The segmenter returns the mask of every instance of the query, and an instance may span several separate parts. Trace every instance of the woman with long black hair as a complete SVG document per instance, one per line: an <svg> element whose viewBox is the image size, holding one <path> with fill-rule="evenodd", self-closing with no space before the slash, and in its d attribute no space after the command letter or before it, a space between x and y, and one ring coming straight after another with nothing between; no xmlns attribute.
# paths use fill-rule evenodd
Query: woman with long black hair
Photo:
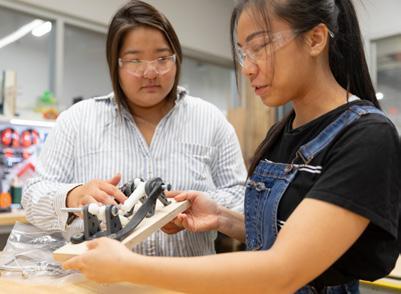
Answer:
<svg viewBox="0 0 401 294"><path fill-rule="evenodd" d="M177 192L171 194L179 201L187 199L193 204L190 209L176 218L175 223L195 232L217 230L246 243L248 251L215 256L192 258L151 258L124 252L120 243L106 239L96 240L88 244L90 250L85 254L67 261L64 266L80 270L90 278L100 281L116 281L125 280L194 293L359 293L359 279L374 280L389 274L399 256L400 238L401 168L401 147L396 129L380 109L367 67L356 13L351 0L246 0L240 2L234 10L232 21L233 48L235 61L265 105L271 107L292 103L293 112L270 130L258 149L250 168L245 199L245 215L230 211L209 200L199 192ZM100 267L107 263L107 272Z"/></svg>

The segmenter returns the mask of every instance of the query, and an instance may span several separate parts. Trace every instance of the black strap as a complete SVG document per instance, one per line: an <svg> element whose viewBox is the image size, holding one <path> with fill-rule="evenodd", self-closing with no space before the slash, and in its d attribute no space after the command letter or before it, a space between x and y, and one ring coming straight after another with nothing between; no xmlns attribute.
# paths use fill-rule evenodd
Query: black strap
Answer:
<svg viewBox="0 0 401 294"><path fill-rule="evenodd" d="M159 196L163 191L162 187L163 183L161 179L156 179L153 183L151 192L148 195L148 197L142 205L126 225L126 226L116 233L109 235L109 237L117 240L121 241L131 234L143 219L147 216L148 212L154 210L157 200Z"/></svg>

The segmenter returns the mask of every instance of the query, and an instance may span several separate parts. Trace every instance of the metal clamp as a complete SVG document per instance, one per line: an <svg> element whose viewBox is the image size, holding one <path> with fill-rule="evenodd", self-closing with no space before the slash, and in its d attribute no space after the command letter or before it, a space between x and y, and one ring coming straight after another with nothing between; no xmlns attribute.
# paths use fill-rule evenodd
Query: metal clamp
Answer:
<svg viewBox="0 0 401 294"><path fill-rule="evenodd" d="M70 240L74 244L104 236L119 240L123 240L141 223L144 218L153 216L155 212L157 200L159 200L165 207L171 203L164 194L164 190L171 190L171 185L165 185L161 178L155 178L145 182L140 179L136 179L122 186L120 189L125 195L129 195L128 199L122 204L118 206L114 205L109 205L105 206L92 203L79 208L64 208L63 211L83 214L84 228L84 232L73 235ZM120 217L131 217L126 225L123 227L121 223ZM142 202L141 206L134 214L134 208L138 201ZM105 230L101 229L101 222L105 223Z"/></svg>

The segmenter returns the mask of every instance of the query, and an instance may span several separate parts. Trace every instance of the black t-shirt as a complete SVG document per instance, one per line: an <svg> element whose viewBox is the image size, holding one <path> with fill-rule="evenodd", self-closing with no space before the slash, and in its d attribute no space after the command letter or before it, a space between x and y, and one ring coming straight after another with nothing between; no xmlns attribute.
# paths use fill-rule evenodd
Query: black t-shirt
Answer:
<svg viewBox="0 0 401 294"><path fill-rule="evenodd" d="M327 148L323 149L309 164L313 167L300 171L283 196L279 206L278 219L285 222L296 207L305 197L322 200L340 206L367 218L371 221L366 230L351 248L324 273L316 279L316 283L322 285L335 285L354 279L374 280L388 274L392 269L399 254L401 235L400 215L401 207L401 146L396 129L386 118L376 113L363 116L340 132ZM371 104L366 101L356 101L344 105L296 129L290 129L294 117L290 118L278 141L274 144L272 150L265 157L273 162L290 163L295 158L295 154L299 147L307 143L311 140L350 106L356 104L362 105ZM322 173L317 173L315 167L322 167Z"/></svg>

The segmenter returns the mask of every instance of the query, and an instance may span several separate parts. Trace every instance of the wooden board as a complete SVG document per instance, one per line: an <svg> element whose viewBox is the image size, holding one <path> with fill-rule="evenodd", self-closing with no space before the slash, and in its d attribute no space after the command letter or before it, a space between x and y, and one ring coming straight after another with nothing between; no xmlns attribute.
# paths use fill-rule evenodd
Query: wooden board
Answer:
<svg viewBox="0 0 401 294"><path fill-rule="evenodd" d="M0 213L0 225L14 225L17 221L23 223L27 223L26 217L25 216L25 212L22 210L13 210L13 211L5 213Z"/></svg>
<svg viewBox="0 0 401 294"><path fill-rule="evenodd" d="M186 210L190 205L189 201L180 202L176 202L172 200L171 204L165 207L157 206L154 216L149 218L145 218L138 226L131 235L124 239L122 242L127 248L131 249L150 235L165 225L173 219L180 213ZM78 244L69 243L53 252L53 256L56 261L62 262L70 258L83 253L87 250L86 242Z"/></svg>
<svg viewBox="0 0 401 294"><path fill-rule="evenodd" d="M103 284L85 280L81 282L68 282L55 279L53 280L49 279L49 283L41 283L29 280L16 279L16 280L1 278L0 281L0 285L1 293L14 294L28 293L32 294L89 294L127 293L144 294L179 294L179 292L172 291L143 285L139 285L125 282L123 283Z"/></svg>

